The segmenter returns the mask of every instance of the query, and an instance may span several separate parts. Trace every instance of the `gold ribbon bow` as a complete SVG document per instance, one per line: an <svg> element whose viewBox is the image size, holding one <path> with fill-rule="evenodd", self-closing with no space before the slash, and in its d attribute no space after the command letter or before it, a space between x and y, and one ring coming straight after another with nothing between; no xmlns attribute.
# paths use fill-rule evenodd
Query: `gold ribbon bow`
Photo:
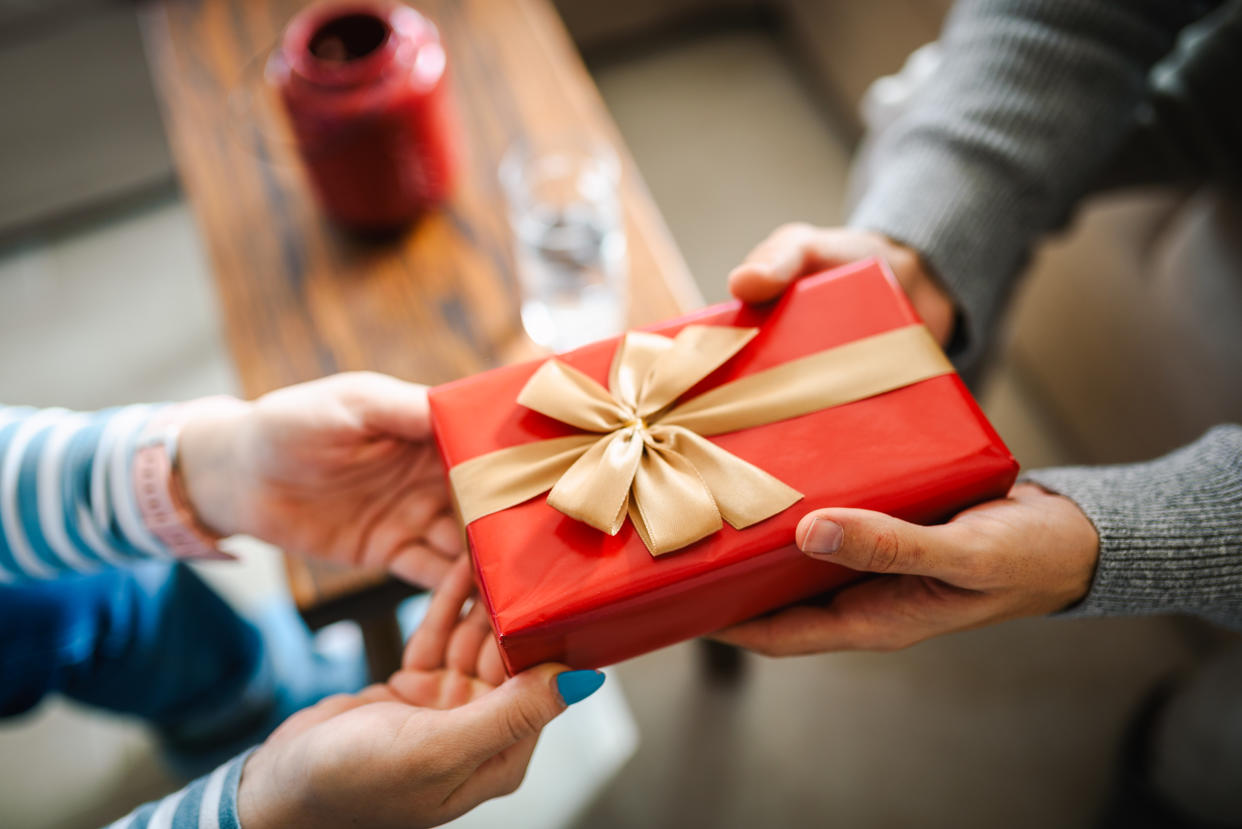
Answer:
<svg viewBox="0 0 1242 829"><path fill-rule="evenodd" d="M734 355L759 332L754 328L689 325L672 338L644 332L628 332L614 355L607 389L578 370L554 359L542 364L520 392L517 403L586 432L498 450L453 466L449 478L466 524L549 491L549 506L614 536L628 515L653 556L679 549L720 529L724 520L739 530L779 513L804 496L776 478L703 437L760 426L872 396L954 371L923 325L911 325L835 347L729 382L675 406L678 398Z"/></svg>

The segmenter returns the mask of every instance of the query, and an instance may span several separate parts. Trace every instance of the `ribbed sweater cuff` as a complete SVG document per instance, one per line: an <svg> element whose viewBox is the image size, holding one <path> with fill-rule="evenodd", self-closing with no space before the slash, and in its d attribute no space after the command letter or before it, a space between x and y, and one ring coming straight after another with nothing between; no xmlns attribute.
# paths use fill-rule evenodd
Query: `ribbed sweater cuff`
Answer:
<svg viewBox="0 0 1242 829"><path fill-rule="evenodd" d="M884 169L875 176L847 222L851 227L878 232L918 251L952 297L960 311L960 329L954 341L961 345L948 355L961 367L969 367L981 355L1012 281L1027 256L1032 235L1007 190L985 180L986 170L932 144L913 144L884 158Z"/></svg>
<svg viewBox="0 0 1242 829"><path fill-rule="evenodd" d="M1190 613L1242 631L1242 426L1215 427L1195 443L1151 462L1123 466L1059 468L1032 472L1025 478L1075 501L1093 523L1100 535L1100 556L1090 590L1082 602L1066 612L1072 615L1128 615L1177 612Z"/></svg>

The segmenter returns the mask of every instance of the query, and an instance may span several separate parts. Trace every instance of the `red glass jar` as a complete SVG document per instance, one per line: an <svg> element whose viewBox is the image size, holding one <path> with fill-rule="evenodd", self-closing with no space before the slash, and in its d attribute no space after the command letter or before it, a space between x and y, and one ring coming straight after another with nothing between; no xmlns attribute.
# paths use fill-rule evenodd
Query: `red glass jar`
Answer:
<svg viewBox="0 0 1242 829"><path fill-rule="evenodd" d="M424 210L445 200L450 193L455 165L456 134L446 81L447 59L434 24L413 9L399 4L361 0L357 2L330 2L309 7L292 19L266 67L266 77L281 97L313 186L324 208L334 219L351 228L368 231L394 230L408 223Z"/></svg>

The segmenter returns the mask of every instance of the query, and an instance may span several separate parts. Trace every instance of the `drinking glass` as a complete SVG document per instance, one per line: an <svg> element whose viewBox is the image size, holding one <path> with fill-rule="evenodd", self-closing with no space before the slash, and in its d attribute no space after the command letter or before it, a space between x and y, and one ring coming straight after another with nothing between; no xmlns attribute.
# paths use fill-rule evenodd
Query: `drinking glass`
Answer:
<svg viewBox="0 0 1242 829"><path fill-rule="evenodd" d="M563 135L541 142L520 141L510 148L501 164L500 177L507 199L522 297L521 318L528 336L540 345L558 352L621 333L625 328L628 266L625 235L618 193L620 167L616 155L607 144L578 135Z"/></svg>

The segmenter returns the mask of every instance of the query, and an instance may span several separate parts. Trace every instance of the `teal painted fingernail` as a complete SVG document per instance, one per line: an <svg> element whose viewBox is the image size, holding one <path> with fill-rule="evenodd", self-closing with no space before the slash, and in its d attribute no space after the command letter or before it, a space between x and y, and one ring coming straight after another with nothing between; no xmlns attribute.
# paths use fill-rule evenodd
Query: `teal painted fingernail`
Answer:
<svg viewBox="0 0 1242 829"><path fill-rule="evenodd" d="M605 680L605 676L602 672L591 670L575 670L563 672L556 677L557 689L566 705L572 705L590 696L601 687Z"/></svg>

